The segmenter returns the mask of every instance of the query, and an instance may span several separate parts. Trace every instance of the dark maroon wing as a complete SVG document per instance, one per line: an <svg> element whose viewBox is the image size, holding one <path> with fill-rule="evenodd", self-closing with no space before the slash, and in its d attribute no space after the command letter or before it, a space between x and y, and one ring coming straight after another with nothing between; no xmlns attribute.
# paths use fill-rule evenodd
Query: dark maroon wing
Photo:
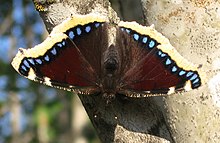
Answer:
<svg viewBox="0 0 220 143"><path fill-rule="evenodd" d="M177 90L181 90L183 89L188 90L196 88L201 85L201 81L200 76L198 72L194 66L181 57L179 53L171 46L168 40L159 33L155 31L152 27L145 27L134 23L126 25L129 22L120 25L120 28L118 29L116 46L120 51L121 55L120 56L121 66L120 73L121 77L119 81L120 85L118 87L119 92L130 96L148 95L150 93L171 93Z"/></svg>
<svg viewBox="0 0 220 143"><path fill-rule="evenodd" d="M103 48L103 44L107 42L107 33L105 29L106 28L104 23L95 21L81 25L80 24L73 27L71 27L64 32L65 34L55 32L50 35L44 42L38 45L33 48L27 50L23 49L17 54L12 63L15 69L22 75L32 80L38 81L43 83L47 85L63 89L68 90L74 91L81 94L90 94L100 92L99 89L101 69L101 61Z"/></svg>
<svg viewBox="0 0 220 143"><path fill-rule="evenodd" d="M107 28L107 24L102 22L92 22L82 25L78 25L72 28L68 29L65 33L75 44L78 48L80 52L86 60L91 66L94 70L98 79L99 79L101 75L102 61L103 57L102 56L103 52L107 49L108 43Z"/></svg>

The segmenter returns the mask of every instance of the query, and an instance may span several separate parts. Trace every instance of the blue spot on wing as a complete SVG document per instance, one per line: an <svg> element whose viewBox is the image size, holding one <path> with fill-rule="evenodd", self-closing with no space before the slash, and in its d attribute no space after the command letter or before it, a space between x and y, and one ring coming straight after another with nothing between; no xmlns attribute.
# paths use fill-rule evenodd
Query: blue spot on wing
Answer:
<svg viewBox="0 0 220 143"><path fill-rule="evenodd" d="M24 59L23 63L26 67L30 68L30 67L29 63L25 60Z"/></svg>
<svg viewBox="0 0 220 143"><path fill-rule="evenodd" d="M161 57L162 51L159 50L158 53L159 57L160 55Z"/></svg>
<svg viewBox="0 0 220 143"><path fill-rule="evenodd" d="M156 44L155 41L151 40L149 43L149 48L153 48L155 45Z"/></svg>
<svg viewBox="0 0 220 143"><path fill-rule="evenodd" d="M63 44L59 43L56 45L61 48L63 46L61 45Z"/></svg>
<svg viewBox="0 0 220 143"><path fill-rule="evenodd" d="M80 28L78 27L76 28L77 34L77 35L81 35L82 32Z"/></svg>
<svg viewBox="0 0 220 143"><path fill-rule="evenodd" d="M177 67L175 66L172 67L172 72L176 72L177 71Z"/></svg>
<svg viewBox="0 0 220 143"><path fill-rule="evenodd" d="M158 51L158 55L162 58L168 55L164 53L160 50Z"/></svg>
<svg viewBox="0 0 220 143"><path fill-rule="evenodd" d="M44 57L45 61L49 61L49 56L47 55Z"/></svg>
<svg viewBox="0 0 220 143"><path fill-rule="evenodd" d="M91 26L86 26L85 30L88 34L91 30Z"/></svg>
<svg viewBox="0 0 220 143"><path fill-rule="evenodd" d="M131 30L127 29L124 30L129 34L130 34Z"/></svg>
<svg viewBox="0 0 220 143"><path fill-rule="evenodd" d="M28 59L28 60L32 65L36 65L35 64L33 59Z"/></svg>
<svg viewBox="0 0 220 143"><path fill-rule="evenodd" d="M35 60L38 64L42 64L42 60L40 59L35 59Z"/></svg>
<svg viewBox="0 0 220 143"><path fill-rule="evenodd" d="M51 51L52 54L55 55L57 54L56 48L53 48Z"/></svg>
<svg viewBox="0 0 220 143"><path fill-rule="evenodd" d="M166 63L164 64L168 65L172 63L170 59L168 57L166 60Z"/></svg>
<svg viewBox="0 0 220 143"><path fill-rule="evenodd" d="M100 23L95 23L95 27L98 28L100 25Z"/></svg>
<svg viewBox="0 0 220 143"><path fill-rule="evenodd" d="M186 72L187 71L181 70L179 73L180 76L184 75Z"/></svg>
<svg viewBox="0 0 220 143"><path fill-rule="evenodd" d="M144 37L142 40L143 43L146 44L148 39L147 37Z"/></svg>
<svg viewBox="0 0 220 143"><path fill-rule="evenodd" d="M71 40L73 40L75 36L73 31L69 31L69 34L68 35Z"/></svg>
<svg viewBox="0 0 220 143"><path fill-rule="evenodd" d="M162 53L161 56L162 58L168 55L164 53Z"/></svg>
<svg viewBox="0 0 220 143"><path fill-rule="evenodd" d="M198 78L196 79L191 83L194 84L195 84L199 82L199 79Z"/></svg>
<svg viewBox="0 0 220 143"><path fill-rule="evenodd" d="M186 77L190 77L193 73L194 72L189 71L186 75Z"/></svg>
<svg viewBox="0 0 220 143"><path fill-rule="evenodd" d="M137 42L139 38L139 35L135 33L133 36L133 37Z"/></svg>
<svg viewBox="0 0 220 143"><path fill-rule="evenodd" d="M27 68L23 65L20 67L25 71L27 71Z"/></svg>
<svg viewBox="0 0 220 143"><path fill-rule="evenodd" d="M195 80L198 76L199 75L195 74L190 78L191 81Z"/></svg>
<svg viewBox="0 0 220 143"><path fill-rule="evenodd" d="M19 69L19 72L23 75L27 76L27 74L28 76L27 71L25 71L21 66L21 69Z"/></svg>
<svg viewBox="0 0 220 143"><path fill-rule="evenodd" d="M66 41L64 39L62 42L63 47L64 46L66 45Z"/></svg>

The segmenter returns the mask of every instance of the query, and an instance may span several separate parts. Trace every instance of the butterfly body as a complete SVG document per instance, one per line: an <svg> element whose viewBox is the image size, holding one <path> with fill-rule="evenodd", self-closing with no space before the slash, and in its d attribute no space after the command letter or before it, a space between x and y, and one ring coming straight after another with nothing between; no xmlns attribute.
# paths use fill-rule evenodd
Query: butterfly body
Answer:
<svg viewBox="0 0 220 143"><path fill-rule="evenodd" d="M108 49L107 47L105 53L103 57L104 58L103 67L103 74L101 78L102 79L103 79L100 85L102 94L103 93L110 94L116 94L117 88L117 79L119 79L118 71L119 63L117 52L114 45L111 45Z"/></svg>
<svg viewBox="0 0 220 143"><path fill-rule="evenodd" d="M49 37L42 43L30 49L24 50L20 50L12 62L13 67L22 75L28 78L45 84L51 86L75 92L79 94L95 94L100 93L106 96L112 97L117 94L123 94L130 97L142 95L148 96L151 93L170 93L176 90L188 90L198 88L202 82L200 72L197 67L186 60L176 51L165 37L151 27L145 27L133 22L121 22L117 25L113 26L104 19L96 15L87 15L85 16L78 16L68 19L53 29ZM114 43L110 44L109 29L115 28L115 32Z"/></svg>

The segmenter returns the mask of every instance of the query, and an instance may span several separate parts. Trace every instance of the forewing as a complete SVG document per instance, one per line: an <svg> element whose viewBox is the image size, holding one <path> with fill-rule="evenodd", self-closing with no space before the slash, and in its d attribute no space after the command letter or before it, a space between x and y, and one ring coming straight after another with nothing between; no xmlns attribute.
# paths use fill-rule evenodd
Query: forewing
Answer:
<svg viewBox="0 0 220 143"><path fill-rule="evenodd" d="M150 93L172 93L177 90L188 90L198 88L202 83L201 79L201 75L197 67L192 64L182 57L172 46L169 42L169 40L163 36L158 32L151 27L145 27L138 24L134 22L120 22L117 34L117 38L116 47L120 48L121 58L121 75L120 84L118 88L120 92L129 96L135 96L144 95L149 96Z"/></svg>
<svg viewBox="0 0 220 143"><path fill-rule="evenodd" d="M53 29L53 30L46 40L40 44L30 49L20 49L16 56L13 60L12 64L15 69L22 75L28 78L45 84L50 86L72 91L82 94L90 94L100 92L99 89L101 69L101 61L103 49L103 44L107 42L107 34L105 25L104 20L99 17L91 15L85 16L80 16L68 19Z"/></svg>

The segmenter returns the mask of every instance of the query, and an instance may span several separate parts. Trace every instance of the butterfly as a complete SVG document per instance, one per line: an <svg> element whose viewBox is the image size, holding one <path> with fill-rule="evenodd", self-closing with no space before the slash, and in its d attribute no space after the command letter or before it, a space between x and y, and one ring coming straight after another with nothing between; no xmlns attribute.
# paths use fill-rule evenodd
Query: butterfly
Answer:
<svg viewBox="0 0 220 143"><path fill-rule="evenodd" d="M103 17L96 14L89 14L87 15L74 15L55 27L45 41L35 47L28 49L24 49L20 48L12 62L12 65L17 72L26 78L54 87L74 92L78 94L104 94L107 96L122 94L129 97L150 96L156 94L170 94L179 91L186 91L200 87L202 84L202 76L197 66L196 66L184 59L170 43L168 39L160 33L155 30L152 26L142 26L135 22L125 22L121 21L117 24L111 24Z"/></svg>

